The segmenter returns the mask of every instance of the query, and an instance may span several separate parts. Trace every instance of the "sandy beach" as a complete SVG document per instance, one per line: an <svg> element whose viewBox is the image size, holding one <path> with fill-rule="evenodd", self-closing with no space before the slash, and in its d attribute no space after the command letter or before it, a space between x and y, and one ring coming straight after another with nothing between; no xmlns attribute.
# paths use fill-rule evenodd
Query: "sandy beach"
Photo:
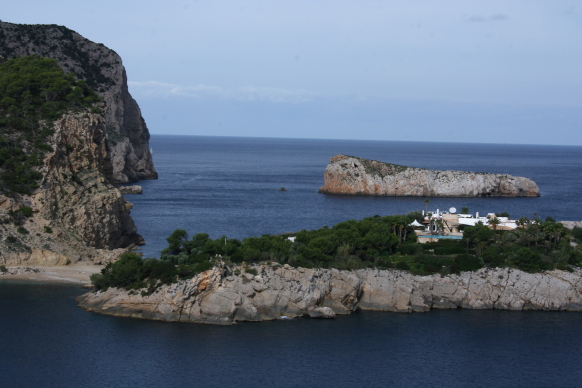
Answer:
<svg viewBox="0 0 582 388"><path fill-rule="evenodd" d="M90 285L90 275L100 272L103 267L102 265L80 264L72 264L74 265L60 266L13 266L7 267L8 271L4 273L0 272L0 282L3 280L20 280L78 284L85 285Z"/></svg>

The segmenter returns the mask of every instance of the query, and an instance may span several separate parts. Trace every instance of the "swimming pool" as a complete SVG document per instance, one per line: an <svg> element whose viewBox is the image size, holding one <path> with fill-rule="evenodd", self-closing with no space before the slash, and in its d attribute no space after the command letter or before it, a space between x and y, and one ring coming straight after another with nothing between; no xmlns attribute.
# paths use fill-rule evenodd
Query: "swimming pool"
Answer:
<svg viewBox="0 0 582 388"><path fill-rule="evenodd" d="M417 237L422 238L426 238L445 239L459 239L459 240L463 238L463 236L451 235L420 235Z"/></svg>

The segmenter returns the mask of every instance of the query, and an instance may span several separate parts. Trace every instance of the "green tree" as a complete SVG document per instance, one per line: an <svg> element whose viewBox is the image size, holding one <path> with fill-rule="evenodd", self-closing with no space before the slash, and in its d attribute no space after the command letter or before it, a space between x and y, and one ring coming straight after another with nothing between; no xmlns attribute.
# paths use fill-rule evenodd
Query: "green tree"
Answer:
<svg viewBox="0 0 582 388"><path fill-rule="evenodd" d="M187 231L183 229L176 229L170 236L165 239L169 242L169 246L163 251L170 253L178 253L181 251L183 243L187 240Z"/></svg>
<svg viewBox="0 0 582 388"><path fill-rule="evenodd" d="M468 251L470 243L473 243L477 254L477 255L481 255L488 241L490 241L493 236L493 231L486 226L478 222L478 224L474 226L470 226L465 228L463 234L463 239L467 245L467 251Z"/></svg>
<svg viewBox="0 0 582 388"><path fill-rule="evenodd" d="M493 218L489 220L489 224L492 225L493 229L493 232L494 240L497 241L497 237L496 232L498 226L500 225L501 221L496 217Z"/></svg>
<svg viewBox="0 0 582 388"><path fill-rule="evenodd" d="M537 272L544 267L542 259L539 253L535 252L529 248L523 247L511 254L509 258L509 262L518 268L524 271L531 272Z"/></svg>

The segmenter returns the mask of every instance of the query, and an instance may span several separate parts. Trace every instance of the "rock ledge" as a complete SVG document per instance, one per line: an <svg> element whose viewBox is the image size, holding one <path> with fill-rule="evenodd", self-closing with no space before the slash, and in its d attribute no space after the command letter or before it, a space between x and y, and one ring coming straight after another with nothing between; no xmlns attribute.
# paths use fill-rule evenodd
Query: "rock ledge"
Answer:
<svg viewBox="0 0 582 388"><path fill-rule="evenodd" d="M511 310L582 311L582 269L577 269L572 273L558 270L535 274L512 269L486 269L443 277L439 275L416 276L404 271L370 269L353 271L341 271L334 269L317 269L293 268L287 265L274 267L265 265L254 267L259 274L254 276L240 267L216 267L193 278L160 288L152 294L143 296L139 293L112 288L104 292L87 293L78 298L81 307L87 310L106 314L169 321L182 321L228 325L241 321L260 321L301 317L331 318L335 316L349 314L359 309L398 312L424 312L434 309L494 309Z"/></svg>

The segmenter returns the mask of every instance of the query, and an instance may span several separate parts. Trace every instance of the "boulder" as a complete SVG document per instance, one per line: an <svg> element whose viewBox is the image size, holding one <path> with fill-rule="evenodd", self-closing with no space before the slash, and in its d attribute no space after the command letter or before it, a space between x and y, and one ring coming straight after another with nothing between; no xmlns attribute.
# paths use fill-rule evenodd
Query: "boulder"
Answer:
<svg viewBox="0 0 582 388"><path fill-rule="evenodd" d="M143 194L143 190L142 186L134 185L132 186L120 186L119 189L122 194Z"/></svg>

